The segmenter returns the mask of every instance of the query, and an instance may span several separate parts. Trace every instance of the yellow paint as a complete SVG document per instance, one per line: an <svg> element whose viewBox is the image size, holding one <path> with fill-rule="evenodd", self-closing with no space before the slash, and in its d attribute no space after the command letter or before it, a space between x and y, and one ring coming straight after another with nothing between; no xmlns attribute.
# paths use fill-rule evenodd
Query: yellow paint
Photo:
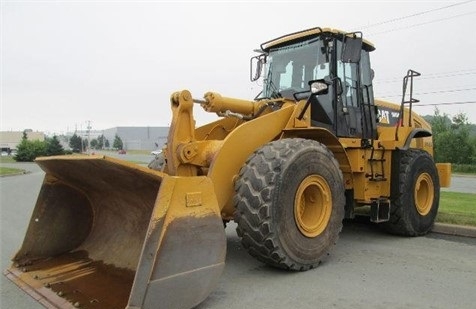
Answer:
<svg viewBox="0 0 476 309"><path fill-rule="evenodd" d="M233 218L234 207L232 203L232 199L234 195L234 176L238 175L239 171L249 156L256 150L268 142L279 137L283 128L294 110L294 106L288 106L274 112L267 114L245 123L238 127L225 138L223 146L216 154L213 162L209 170L208 175L213 182L219 206L228 220Z"/></svg>
<svg viewBox="0 0 476 309"><path fill-rule="evenodd" d="M180 147L188 143L195 142L195 121L193 115L193 101L190 91L184 90L171 95L172 120L167 141L167 146L165 150L167 159L167 170L172 175L194 176L197 175L197 170L196 166L188 164L181 164L181 162L185 156Z"/></svg>
<svg viewBox="0 0 476 309"><path fill-rule="evenodd" d="M365 171L366 158L365 155L365 150L364 150L360 148L350 149L348 147L347 152L351 168L352 173L364 173Z"/></svg>
<svg viewBox="0 0 476 309"><path fill-rule="evenodd" d="M404 113L403 126L396 126L378 125L377 130L380 142L387 149L401 148L405 143L408 136L414 128L421 128L426 130L432 132L430 124L422 117L416 113L412 111L410 125L409 127L409 119L410 111L408 108L404 108ZM415 138L410 144L411 148L415 148L422 149L432 155L433 155L433 146L432 137ZM384 107L395 112L400 112L400 105L379 99L375 99L375 105Z"/></svg>
<svg viewBox="0 0 476 309"><path fill-rule="evenodd" d="M164 226L168 225L172 221L177 218L188 216L200 218L212 214L220 216L220 211L215 196L212 180L205 176L189 177L171 177L169 176L163 179L157 198L152 216L156 221L159 219L165 219Z"/></svg>
<svg viewBox="0 0 476 309"><path fill-rule="evenodd" d="M186 207L198 207L203 205L202 198L202 194L204 194L200 191L201 192L192 192L186 193L185 197L186 203Z"/></svg>
<svg viewBox="0 0 476 309"><path fill-rule="evenodd" d="M206 102L200 105L208 112L212 112L217 113L229 111L240 114L245 115L254 115L258 110L261 107L262 103L234 98L224 97L217 93L213 92L207 92L204 96Z"/></svg>
<svg viewBox="0 0 476 309"><path fill-rule="evenodd" d="M440 186L443 187L450 187L451 183L451 164L449 163L437 163L436 165L438 173Z"/></svg>
<svg viewBox="0 0 476 309"><path fill-rule="evenodd" d="M195 129L195 136L197 140L222 140L231 132L238 126L242 124L244 121L237 118L229 117L225 117L204 125Z"/></svg>
<svg viewBox="0 0 476 309"><path fill-rule="evenodd" d="M296 224L301 233L307 237L312 238L321 234L327 226L332 212L332 193L327 182L323 177L316 175L310 175L302 181L297 190L294 203L294 216Z"/></svg>
<svg viewBox="0 0 476 309"><path fill-rule="evenodd" d="M434 199L434 186L432 178L428 173L421 173L417 179L415 184L414 193L415 205L419 214L423 216L427 215L430 211L432 207Z"/></svg>

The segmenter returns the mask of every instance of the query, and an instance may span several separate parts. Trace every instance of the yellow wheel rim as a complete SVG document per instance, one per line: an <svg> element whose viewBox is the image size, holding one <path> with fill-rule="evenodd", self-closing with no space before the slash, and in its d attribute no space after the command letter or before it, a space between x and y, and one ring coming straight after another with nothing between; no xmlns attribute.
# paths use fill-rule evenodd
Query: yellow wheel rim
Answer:
<svg viewBox="0 0 476 309"><path fill-rule="evenodd" d="M423 216L427 215L430 211L432 207L434 199L434 186L433 181L431 177L428 173L422 173L418 178L415 185L414 194L414 198L416 207L419 214Z"/></svg>
<svg viewBox="0 0 476 309"><path fill-rule="evenodd" d="M300 231L304 236L312 238L321 234L327 226L332 212L332 198L330 189L325 179L317 175L312 175L305 178L301 183L296 193L294 205L294 215L296 224Z"/></svg>

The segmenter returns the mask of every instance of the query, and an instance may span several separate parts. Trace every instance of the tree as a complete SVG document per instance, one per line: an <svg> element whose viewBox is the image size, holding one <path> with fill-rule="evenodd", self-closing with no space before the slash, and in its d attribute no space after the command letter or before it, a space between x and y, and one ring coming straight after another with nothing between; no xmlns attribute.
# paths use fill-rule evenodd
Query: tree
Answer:
<svg viewBox="0 0 476 309"><path fill-rule="evenodd" d="M48 156L57 155L63 155L65 152L63 147L60 143L56 135L53 136L53 137L46 140L45 154Z"/></svg>
<svg viewBox="0 0 476 309"><path fill-rule="evenodd" d="M82 149L83 151L87 149L89 147L89 143L88 139L84 138L83 140L82 138Z"/></svg>
<svg viewBox="0 0 476 309"><path fill-rule="evenodd" d="M114 140L113 144L113 148L120 150L124 149L123 148L123 143L121 138L116 134Z"/></svg>
<svg viewBox="0 0 476 309"><path fill-rule="evenodd" d="M74 133L72 137L70 138L69 145L73 152L77 153L82 152L82 141L81 137Z"/></svg>
<svg viewBox="0 0 476 309"><path fill-rule="evenodd" d="M98 140L96 139L92 139L90 143L91 148L96 149L100 149L98 145Z"/></svg>
<svg viewBox="0 0 476 309"><path fill-rule="evenodd" d="M451 119L447 114L441 115L439 110L436 107L434 116L431 120L433 135L435 158L435 162L448 162L458 164L473 164L476 151L474 143L471 139L470 134L470 126L467 117L464 113L459 113Z"/></svg>
<svg viewBox="0 0 476 309"><path fill-rule="evenodd" d="M108 139L104 138L104 146L105 148L109 148L110 147L110 143Z"/></svg>
<svg viewBox="0 0 476 309"><path fill-rule="evenodd" d="M28 140L27 131L28 130L24 130L22 135L22 139L20 143L17 147L17 152L15 156L14 155L14 160L21 162L32 162L35 158L39 156L43 156L46 154L45 150L46 146L46 142L36 140L32 141Z"/></svg>
<svg viewBox="0 0 476 309"><path fill-rule="evenodd" d="M42 141L37 140L33 141L30 141L26 139L23 139L17 147L17 153L14 157L15 160L21 162L32 162L37 157L46 155L45 147L46 149L46 143Z"/></svg>
<svg viewBox="0 0 476 309"><path fill-rule="evenodd" d="M466 114L462 113L458 113L452 119L452 123L451 127L453 134L453 143L454 147L453 152L454 163L463 164L472 164L476 149L475 149L471 139L470 132L470 125L467 118Z"/></svg>
<svg viewBox="0 0 476 309"><path fill-rule="evenodd" d="M97 139L97 149L103 149L105 146L105 139L104 135L100 135Z"/></svg>

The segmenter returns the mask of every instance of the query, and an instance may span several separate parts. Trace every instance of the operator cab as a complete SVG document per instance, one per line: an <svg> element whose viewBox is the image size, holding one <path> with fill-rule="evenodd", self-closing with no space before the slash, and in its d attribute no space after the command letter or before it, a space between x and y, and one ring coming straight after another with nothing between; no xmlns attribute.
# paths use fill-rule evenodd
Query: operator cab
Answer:
<svg viewBox="0 0 476 309"><path fill-rule="evenodd" d="M366 139L376 138L376 124L377 118L372 85L373 72L370 67L369 52L375 49L369 42L362 40L361 33L347 33L331 29L314 28L285 36L262 44L261 49L264 53L259 56L252 58L252 64L258 64L255 75L252 80L259 78L261 67L264 63L263 89L256 100L281 98L296 99L296 93L309 92L309 82L315 80L324 80L329 86L328 93L309 98L310 102L311 126L324 127L339 137L356 137Z"/></svg>

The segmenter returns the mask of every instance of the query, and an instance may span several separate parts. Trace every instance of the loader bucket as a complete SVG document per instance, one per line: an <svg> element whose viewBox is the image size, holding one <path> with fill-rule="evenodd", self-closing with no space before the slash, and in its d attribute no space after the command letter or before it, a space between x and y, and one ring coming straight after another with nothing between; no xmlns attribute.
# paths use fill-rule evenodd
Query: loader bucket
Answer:
<svg viewBox="0 0 476 309"><path fill-rule="evenodd" d="M22 246L14 257L12 266L4 272L6 276L47 308L99 308L104 309L127 308L131 309L166 308L190 308L203 301L214 288L223 269L226 251L226 241L221 218L212 183L208 177L174 177L113 158L94 156L38 158L37 162L46 173Z"/></svg>

